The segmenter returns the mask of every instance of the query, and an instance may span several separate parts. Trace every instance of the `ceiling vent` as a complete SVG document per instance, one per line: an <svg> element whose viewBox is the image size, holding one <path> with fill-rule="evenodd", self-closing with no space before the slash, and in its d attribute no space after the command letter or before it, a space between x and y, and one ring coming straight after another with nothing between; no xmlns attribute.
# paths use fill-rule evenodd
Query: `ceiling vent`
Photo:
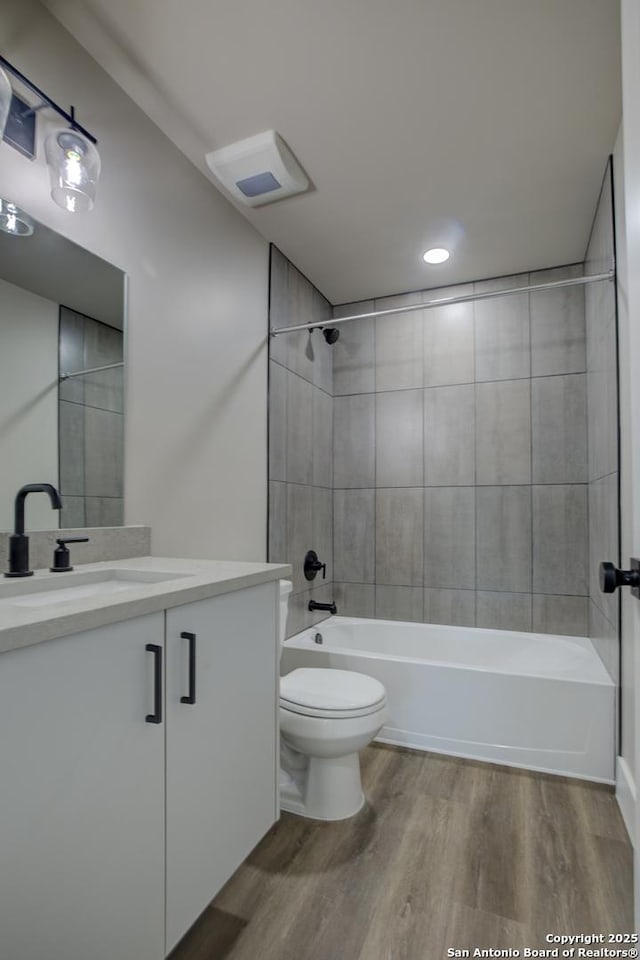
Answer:
<svg viewBox="0 0 640 960"><path fill-rule="evenodd" d="M293 154L276 131L270 130L207 154L206 161L215 177L235 199L249 206L257 206L274 202L295 194L306 191L309 187L309 181Z"/></svg>

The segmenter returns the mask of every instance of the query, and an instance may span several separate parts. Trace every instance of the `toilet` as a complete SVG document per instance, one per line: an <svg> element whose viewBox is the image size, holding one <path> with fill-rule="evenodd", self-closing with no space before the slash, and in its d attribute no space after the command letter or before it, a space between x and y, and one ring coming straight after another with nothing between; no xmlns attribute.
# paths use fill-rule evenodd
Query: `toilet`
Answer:
<svg viewBox="0 0 640 960"><path fill-rule="evenodd" d="M280 804L282 810L318 820L341 820L353 816L361 809L365 801L360 778L359 751L372 741L388 718L385 688L380 682L366 675L349 671L319 668L299 668L280 678ZM280 644L285 642L288 601L292 588L291 581L280 581Z"/></svg>

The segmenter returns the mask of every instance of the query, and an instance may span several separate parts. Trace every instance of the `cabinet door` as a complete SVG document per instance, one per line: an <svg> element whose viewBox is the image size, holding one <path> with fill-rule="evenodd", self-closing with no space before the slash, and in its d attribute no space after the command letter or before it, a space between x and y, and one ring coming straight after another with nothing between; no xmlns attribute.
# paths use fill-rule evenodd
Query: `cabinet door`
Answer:
<svg viewBox="0 0 640 960"><path fill-rule="evenodd" d="M167 611L167 836L167 953L174 946L277 818L276 795L277 699L276 584L266 584ZM195 643L195 704L180 701L189 695L189 656L191 643ZM194 642L181 633L195 634Z"/></svg>
<svg viewBox="0 0 640 960"><path fill-rule="evenodd" d="M153 710L153 655L144 649L147 642L163 644L164 614L154 614L0 655L0 957L14 960L158 960L163 957L164 937L164 726L145 722L145 716Z"/></svg>

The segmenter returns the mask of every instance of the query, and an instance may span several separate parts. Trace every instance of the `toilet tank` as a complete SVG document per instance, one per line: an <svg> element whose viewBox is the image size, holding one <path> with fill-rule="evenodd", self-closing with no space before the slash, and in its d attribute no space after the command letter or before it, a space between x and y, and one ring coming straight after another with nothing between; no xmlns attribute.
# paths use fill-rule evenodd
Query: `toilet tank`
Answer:
<svg viewBox="0 0 640 960"><path fill-rule="evenodd" d="M280 644L283 644L286 638L286 627L288 612L288 607L289 597L292 591L292 582L285 580L279 580L280 602L279 636Z"/></svg>

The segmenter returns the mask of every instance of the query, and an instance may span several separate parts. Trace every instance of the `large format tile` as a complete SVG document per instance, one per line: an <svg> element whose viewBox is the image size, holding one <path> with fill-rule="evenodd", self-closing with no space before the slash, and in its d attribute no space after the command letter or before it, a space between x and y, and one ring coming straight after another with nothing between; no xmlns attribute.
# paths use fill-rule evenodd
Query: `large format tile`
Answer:
<svg viewBox="0 0 640 960"><path fill-rule="evenodd" d="M618 594L604 594L599 587L599 566L602 561L609 561L620 567L618 500L618 477L617 473L593 482L588 486L589 514L589 593L593 601L611 623L618 624Z"/></svg>
<svg viewBox="0 0 640 960"><path fill-rule="evenodd" d="M424 311L424 386L435 386L473 382L475 373L474 328L474 303L461 303L429 308ZM428 290L423 293L423 302L468 295L473 292L473 283L457 286Z"/></svg>
<svg viewBox="0 0 640 960"><path fill-rule="evenodd" d="M290 325L307 324L313 321L313 300L314 286L290 263L288 271L288 283L287 294L289 299ZM312 382L314 374L314 350L313 337L318 337L318 333L314 334L310 331L300 330L284 335L287 345L287 367L300 376Z"/></svg>
<svg viewBox="0 0 640 960"><path fill-rule="evenodd" d="M615 315L598 326L589 340L589 361L587 379L589 474L589 480L598 479L618 470L618 395L617 372L617 341Z"/></svg>
<svg viewBox="0 0 640 960"><path fill-rule="evenodd" d="M292 565L293 573L292 577L294 594L309 589L309 583L304 576L304 559L308 550L313 548L313 488L305 485L287 484L287 553L286 562Z"/></svg>
<svg viewBox="0 0 640 960"><path fill-rule="evenodd" d="M88 527L108 527L122 525L124 521L124 500L121 498L108 498L86 497L85 522Z"/></svg>
<svg viewBox="0 0 640 960"><path fill-rule="evenodd" d="M60 528L83 527L87 527L85 508L85 498L80 496L70 496L64 495L62 498L62 509L60 512Z"/></svg>
<svg viewBox="0 0 640 960"><path fill-rule="evenodd" d="M417 310L407 313L401 313L375 319L376 391L416 388L421 388L423 384L423 318L422 311ZM419 293L375 300L375 311L397 308L422 303L422 297Z"/></svg>
<svg viewBox="0 0 640 960"><path fill-rule="evenodd" d="M288 371L287 376L287 437L286 444L287 466L287 481L291 483L311 484L313 479L313 386L301 377Z"/></svg>
<svg viewBox="0 0 640 960"><path fill-rule="evenodd" d="M347 583L336 583L334 585L334 595L339 615L348 617L375 618L375 588L373 584Z"/></svg>
<svg viewBox="0 0 640 960"><path fill-rule="evenodd" d="M423 622L423 589L419 587L377 585L375 592L375 615L377 619L406 621L411 622Z"/></svg>
<svg viewBox="0 0 640 960"><path fill-rule="evenodd" d="M284 563L288 562L287 539L287 525L288 497L287 484L282 482L269 481L268 528L268 562L277 562Z"/></svg>
<svg viewBox="0 0 640 960"><path fill-rule="evenodd" d="M333 456L333 398L320 389L314 387L312 400L313 410L313 485L330 488L332 484Z"/></svg>
<svg viewBox="0 0 640 960"><path fill-rule="evenodd" d="M318 555L320 562L326 564L326 570L324 578L321 573L317 574L314 584L318 587L323 579L329 582L333 580L333 495L330 489L314 487L312 495L312 547Z"/></svg>
<svg viewBox="0 0 640 960"><path fill-rule="evenodd" d="M399 489L378 489L376 493L376 584L416 586L422 586L423 580L423 489Z"/></svg>
<svg viewBox="0 0 640 960"><path fill-rule="evenodd" d="M586 347L584 287L574 286L530 293L532 369L532 377L585 372L586 368ZM575 265L537 272L530 275L531 284L547 283L582 275L582 265Z"/></svg>
<svg viewBox="0 0 640 960"><path fill-rule="evenodd" d="M268 396L269 418L269 479L274 480L285 481L287 477L287 458L286 454L287 438L287 379L289 375L285 368L273 361L269 361L269 392Z"/></svg>
<svg viewBox="0 0 640 960"><path fill-rule="evenodd" d="M588 569L587 489L585 485L534 485L532 489L533 511L533 593L544 594L585 596L588 592Z"/></svg>
<svg viewBox="0 0 640 960"><path fill-rule="evenodd" d="M429 623L470 627L475 626L476 593L472 590L440 589L424 588L424 621Z"/></svg>
<svg viewBox="0 0 640 960"><path fill-rule="evenodd" d="M424 583L427 587L462 589L474 589L476 581L475 536L475 500L473 487L438 487L425 489L424 540L425 544Z"/></svg>
<svg viewBox="0 0 640 960"><path fill-rule="evenodd" d="M424 392L424 486L473 485L475 478L474 448L475 444L475 388L473 384L428 388Z"/></svg>
<svg viewBox="0 0 640 960"><path fill-rule="evenodd" d="M489 485L529 483L531 478L531 439L530 380L502 381L476 384L476 483Z"/></svg>
<svg viewBox="0 0 640 960"><path fill-rule="evenodd" d="M476 381L484 381L525 378L530 376L530 331L528 294L523 293L476 301L474 305L475 325L475 337ZM528 285L528 274L479 282L473 285L476 293L520 287Z"/></svg>
<svg viewBox="0 0 640 960"><path fill-rule="evenodd" d="M327 343L320 329L315 329L312 339L313 359L312 380L315 385L331 395L333 391L333 354L334 346ZM325 322L329 327L332 316L332 308L330 304L317 288L313 287L312 294L312 322Z"/></svg>
<svg viewBox="0 0 640 960"><path fill-rule="evenodd" d="M569 636L588 636L588 598L584 597L568 596L533 595L533 631L539 633L546 633Z"/></svg>
<svg viewBox="0 0 640 960"><path fill-rule="evenodd" d="M335 488L354 487L373 487L375 483L375 397L371 394L334 397L333 462L333 483Z"/></svg>
<svg viewBox="0 0 640 960"><path fill-rule="evenodd" d="M60 373L68 373L85 369L84 356L84 331L85 317L61 305L59 317L59 361ZM75 377L59 383L59 399L80 403L84 402L84 377Z"/></svg>
<svg viewBox="0 0 640 960"><path fill-rule="evenodd" d="M85 425L85 492L87 497L123 497L123 476L124 442L123 425L124 418L122 414L90 407L84 407Z"/></svg>
<svg viewBox="0 0 640 960"><path fill-rule="evenodd" d="M504 486L500 487L480 487L476 489L477 529L477 586L480 591L531 592L531 563L532 541L531 514L531 494L529 486Z"/></svg>
<svg viewBox="0 0 640 960"><path fill-rule="evenodd" d="M376 485L383 487L398 486L408 487L422 486L423 480L423 390L404 390L377 394L375 412L376 464Z"/></svg>
<svg viewBox="0 0 640 960"><path fill-rule="evenodd" d="M86 318L84 330L84 364L86 369L123 361L123 332L100 322ZM124 409L124 391L123 368L117 368L85 376L85 389L84 402L89 405L122 413Z"/></svg>
<svg viewBox="0 0 640 960"><path fill-rule="evenodd" d="M123 331L87 317L85 322L84 335L84 362L87 368L120 361L123 359Z"/></svg>
<svg viewBox="0 0 640 960"><path fill-rule="evenodd" d="M85 493L85 456L84 405L61 400L59 404L59 477L60 491L62 495L83 497Z"/></svg>
<svg viewBox="0 0 640 960"><path fill-rule="evenodd" d="M339 326L340 334L339 340L332 346L333 364L333 396L371 392L375 391L375 322L372 318L348 322ZM334 318L372 312L374 308L373 299L334 307L333 314Z"/></svg>
<svg viewBox="0 0 640 960"><path fill-rule="evenodd" d="M492 592L481 591L477 593L476 622L478 627L512 631L531 631L532 609L531 595L526 593Z"/></svg>
<svg viewBox="0 0 640 960"><path fill-rule="evenodd" d="M120 367L85 375L82 379L85 379L85 394L84 403L103 409L124 413L124 368Z"/></svg>
<svg viewBox="0 0 640 960"><path fill-rule="evenodd" d="M362 583L373 582L374 578L375 491L359 489L334 490L333 537L334 561L334 578L339 581L353 581Z"/></svg>
<svg viewBox="0 0 640 960"><path fill-rule="evenodd" d="M532 475L534 483L581 483L587 481L586 374L546 377L532 380Z"/></svg>

